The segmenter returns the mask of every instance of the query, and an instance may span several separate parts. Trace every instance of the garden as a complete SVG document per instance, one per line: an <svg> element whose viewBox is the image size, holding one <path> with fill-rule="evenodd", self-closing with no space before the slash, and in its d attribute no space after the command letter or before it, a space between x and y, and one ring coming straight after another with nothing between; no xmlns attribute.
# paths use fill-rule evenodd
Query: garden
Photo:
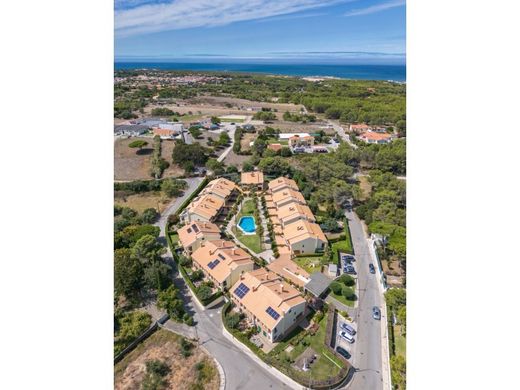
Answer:
<svg viewBox="0 0 520 390"><path fill-rule="evenodd" d="M351 275L344 274L331 283L329 287L331 292L330 294L336 299L342 303L350 307L353 307L357 298L355 291L355 287L356 281Z"/></svg>
<svg viewBox="0 0 520 390"><path fill-rule="evenodd" d="M261 232L260 220L256 205L256 200L252 199L248 199L243 202L242 207L240 211L235 218L235 222L238 223L243 216L255 216L256 231L255 234L244 234L241 229L237 228L237 226L233 226L232 230L238 240L248 248L255 253L262 253Z"/></svg>
<svg viewBox="0 0 520 390"><path fill-rule="evenodd" d="M298 326L289 335L267 354L250 340L255 331L254 329L245 329L240 326L242 322L240 314L231 311L231 304L227 303L224 307L222 312L224 324L227 330L259 356L264 361L290 377L301 384L315 388L338 383L346 376L350 367L348 363L338 356L326 343L330 341L331 335L327 336L327 332L333 331L327 322L334 322L332 309L327 316L321 311L315 312L307 317L311 324L304 329ZM304 372L302 366L305 361L309 369ZM308 358L315 355L316 358L312 364Z"/></svg>

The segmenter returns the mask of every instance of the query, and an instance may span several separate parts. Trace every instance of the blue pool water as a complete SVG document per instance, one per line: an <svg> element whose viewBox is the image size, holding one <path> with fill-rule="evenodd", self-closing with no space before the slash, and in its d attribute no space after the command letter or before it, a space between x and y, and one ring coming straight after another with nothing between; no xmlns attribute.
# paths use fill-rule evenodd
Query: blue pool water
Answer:
<svg viewBox="0 0 520 390"><path fill-rule="evenodd" d="M244 232L249 233L254 233L256 229L256 227L254 217L250 216L245 216L240 219L238 225Z"/></svg>

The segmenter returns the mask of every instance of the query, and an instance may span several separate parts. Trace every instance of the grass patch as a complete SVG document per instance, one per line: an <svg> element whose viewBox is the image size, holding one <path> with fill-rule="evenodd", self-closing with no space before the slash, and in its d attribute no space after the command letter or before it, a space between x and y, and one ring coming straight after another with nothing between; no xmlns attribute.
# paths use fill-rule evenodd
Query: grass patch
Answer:
<svg viewBox="0 0 520 390"><path fill-rule="evenodd" d="M336 294L332 291L330 291L330 295L342 303L350 307L354 307L355 300L348 300L342 295L338 295Z"/></svg>
<svg viewBox="0 0 520 390"><path fill-rule="evenodd" d="M295 261L298 265L309 273L320 272L321 268L321 266L323 263L323 258L321 257L296 257L292 260ZM315 265L313 268L313 264Z"/></svg>
<svg viewBox="0 0 520 390"><path fill-rule="evenodd" d="M395 325L394 328L394 338L395 350L395 354L401 356L406 357L406 338L402 335L401 334L401 325Z"/></svg>
<svg viewBox="0 0 520 390"><path fill-rule="evenodd" d="M311 369L306 372L302 372L302 375L306 376L315 380L323 380L339 374L340 367L344 367L344 363L327 351L325 344L327 317L325 316L319 323L320 327L314 336L308 335L301 342L294 346L293 350L288 354L292 360L296 360L300 354L304 352L307 347L311 347L319 357L317 361L311 365ZM284 340L284 343L288 345L293 337L297 337L302 330L298 327L298 331L293 332L288 339ZM310 344L307 346L303 345L305 344ZM283 351L279 353L287 353Z"/></svg>
<svg viewBox="0 0 520 390"><path fill-rule="evenodd" d="M333 262L338 265L338 250L345 253L354 254L353 247L350 236L349 228L348 227L348 223L345 223L345 233L346 237L345 240L343 240L336 242L331 245L331 248L333 252Z"/></svg>
<svg viewBox="0 0 520 390"><path fill-rule="evenodd" d="M283 145L288 146L288 140L281 140L274 138L269 138L268 140L267 138L267 143L270 144L279 144Z"/></svg>
<svg viewBox="0 0 520 390"><path fill-rule="evenodd" d="M179 241L179 237L177 233L171 233L169 234L171 242L171 243L173 247L177 247L177 245Z"/></svg>
<svg viewBox="0 0 520 390"><path fill-rule="evenodd" d="M170 201L170 199L166 197L160 192L155 192L151 191L138 194L126 195L120 194L116 195L114 202L117 205L124 207L129 207L141 213L146 209L151 208L155 209L159 208L159 212L162 212L166 208Z"/></svg>

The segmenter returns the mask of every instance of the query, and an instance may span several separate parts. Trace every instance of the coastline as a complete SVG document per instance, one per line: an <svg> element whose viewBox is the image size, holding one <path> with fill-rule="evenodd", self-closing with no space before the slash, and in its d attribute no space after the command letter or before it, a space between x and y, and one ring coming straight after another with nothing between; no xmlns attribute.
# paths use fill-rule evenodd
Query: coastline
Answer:
<svg viewBox="0 0 520 390"><path fill-rule="evenodd" d="M192 72L240 73L251 74L296 77L307 79L372 80L385 81L399 83L406 83L406 65L368 65L354 64L349 65L341 64L280 64L226 63L208 63L158 62L114 61L114 70L146 70Z"/></svg>

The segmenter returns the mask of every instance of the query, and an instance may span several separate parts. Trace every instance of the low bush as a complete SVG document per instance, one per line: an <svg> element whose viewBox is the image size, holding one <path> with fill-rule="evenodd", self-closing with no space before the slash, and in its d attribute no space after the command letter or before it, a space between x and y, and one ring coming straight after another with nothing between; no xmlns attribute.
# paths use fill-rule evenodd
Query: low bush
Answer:
<svg viewBox="0 0 520 390"><path fill-rule="evenodd" d="M348 300L354 300L355 298L355 293L353 289L349 287L345 286L344 286L341 291L341 294Z"/></svg>

